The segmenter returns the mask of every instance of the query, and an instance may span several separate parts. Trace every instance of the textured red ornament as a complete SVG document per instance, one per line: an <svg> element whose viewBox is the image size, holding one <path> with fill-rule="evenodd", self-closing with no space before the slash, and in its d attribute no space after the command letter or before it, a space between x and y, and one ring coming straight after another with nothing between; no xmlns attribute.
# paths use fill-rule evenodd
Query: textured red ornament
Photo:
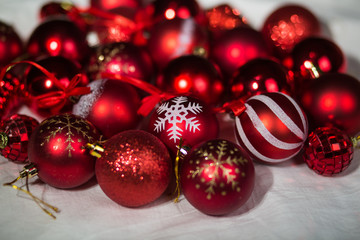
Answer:
<svg viewBox="0 0 360 240"><path fill-rule="evenodd" d="M208 104L218 104L219 102L225 87L221 74L210 61L202 57L193 55L187 55L174 59L164 68L162 76L157 79L157 84L162 90L180 95L190 93L195 97L196 97Z"/></svg>
<svg viewBox="0 0 360 240"><path fill-rule="evenodd" d="M267 42L272 48L275 55L279 57L283 57L289 54L295 45L302 40L306 38L311 36L320 34L320 24L316 16L311 12L307 9L301 6L297 5L284 5L273 12L269 15L265 21L262 29L262 33Z"/></svg>
<svg viewBox="0 0 360 240"><path fill-rule="evenodd" d="M236 136L239 143L250 156L257 160L268 163L279 163L294 157L302 148L308 133L308 127L306 117L297 103L292 98L285 94L277 92L272 92L254 96L248 99L245 104L246 109L243 113L236 117Z"/></svg>
<svg viewBox="0 0 360 240"><path fill-rule="evenodd" d="M247 158L241 151L239 146L227 140L216 139L204 143L193 150L185 158L181 165L180 175L181 185L185 198L196 208L202 212L211 215L222 215L230 213L242 206L250 197L254 187L255 179L255 173L253 164L250 158Z"/></svg>
<svg viewBox="0 0 360 240"><path fill-rule="evenodd" d="M16 114L4 120L0 124L0 143L1 155L10 160L16 162L23 163L27 162L28 158L28 143L31 135L34 129L39 125L38 121L31 117L18 114Z"/></svg>
<svg viewBox="0 0 360 240"><path fill-rule="evenodd" d="M181 138L183 139L183 145L186 146L191 147L204 141L216 138L218 135L219 128L217 119L215 115L208 106L198 99L192 97L178 96L163 102L155 111L151 116L149 126L149 131L161 139L171 151L171 153L175 154Z"/></svg>
<svg viewBox="0 0 360 240"><path fill-rule="evenodd" d="M23 52L23 44L20 38L13 28L7 24L1 21L0 22L0 68L5 66L5 65L9 63L17 57Z"/></svg>
<svg viewBox="0 0 360 240"><path fill-rule="evenodd" d="M96 177L101 188L107 196L118 204L128 207L137 207L145 205L159 198L169 185L171 173L171 160L168 151L163 143L157 138L151 134L140 130L128 130L114 136L105 142L104 147L105 151L102 156L96 163Z"/></svg>
<svg viewBox="0 0 360 240"><path fill-rule="evenodd" d="M28 151L29 161L34 164L38 171L38 175L40 179L51 186L64 189L77 187L85 183L94 176L95 163L96 158L90 155L85 148L87 143L94 143L99 140L99 134L95 127L88 121L72 114L61 114L45 119L34 131L30 138Z"/></svg>
<svg viewBox="0 0 360 240"><path fill-rule="evenodd" d="M4 76L0 81L0 119L3 120L8 117L9 117L17 111L19 107L23 102L24 94L24 86L23 82L10 71L9 71L4 74Z"/></svg>
<svg viewBox="0 0 360 240"><path fill-rule="evenodd" d="M329 73L321 76L309 84L300 95L301 103L309 119L311 129L318 127L332 125L344 131L351 136L357 134L360 130L360 82L351 76L340 73Z"/></svg>
<svg viewBox="0 0 360 240"><path fill-rule="evenodd" d="M303 156L305 161L310 169L321 175L326 176L332 176L333 174L337 174L347 169L351 162L353 157L353 151L354 151L352 142L346 134L338 129L333 127L330 128L326 127L321 127L314 130L309 136L304 146L304 152Z"/></svg>
<svg viewBox="0 0 360 240"><path fill-rule="evenodd" d="M141 119L137 112L137 111L140 106L140 97L136 90L130 85L117 80L98 80L94 81L88 85L91 89L91 93L81 97L78 103L73 106L73 113L86 119L92 123L103 134L106 139L122 131L136 128Z"/></svg>

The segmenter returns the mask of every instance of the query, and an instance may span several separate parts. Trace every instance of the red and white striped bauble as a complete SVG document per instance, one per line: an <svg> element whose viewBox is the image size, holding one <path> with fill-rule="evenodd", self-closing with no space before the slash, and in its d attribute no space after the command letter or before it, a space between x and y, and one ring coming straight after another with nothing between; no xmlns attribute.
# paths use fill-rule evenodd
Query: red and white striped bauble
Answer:
<svg viewBox="0 0 360 240"><path fill-rule="evenodd" d="M254 159L269 163L279 163L294 157L301 149L307 137L308 131L308 125L306 117L304 113L297 103L290 96L277 92L272 92L254 96L248 99L245 104L246 110L235 119L236 123L236 134L238 142L249 155Z"/></svg>

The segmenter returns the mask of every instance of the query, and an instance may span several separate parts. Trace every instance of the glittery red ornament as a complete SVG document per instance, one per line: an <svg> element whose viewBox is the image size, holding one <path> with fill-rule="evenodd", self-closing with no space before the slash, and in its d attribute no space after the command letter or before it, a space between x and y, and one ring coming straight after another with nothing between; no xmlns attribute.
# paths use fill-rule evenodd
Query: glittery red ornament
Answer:
<svg viewBox="0 0 360 240"><path fill-rule="evenodd" d="M293 99L287 95L279 92L273 92L254 96L248 99L245 104L245 111L236 117L236 136L239 143L252 158L267 163L279 163L294 157L302 148L308 133L308 127L306 117L299 105Z"/></svg>
<svg viewBox="0 0 360 240"><path fill-rule="evenodd" d="M103 134L106 139L122 131L136 128L142 118L137 113L137 111L140 106L140 98L135 88L128 84L117 80L105 79L103 80L97 80L92 82L88 85L91 89L91 93L82 96L77 104L74 105L73 109L73 113L88 120Z"/></svg>
<svg viewBox="0 0 360 240"><path fill-rule="evenodd" d="M181 185L185 198L196 208L202 212L211 215L222 215L231 213L243 205L249 198L253 190L255 181L255 173L253 163L247 156L242 153L239 146L227 140L216 139L204 143L193 150L185 158L181 165L180 174Z"/></svg>
<svg viewBox="0 0 360 240"><path fill-rule="evenodd" d="M183 145L191 147L204 141L217 138L219 129L218 122L215 115L208 106L198 99L192 97L178 96L163 102L155 111L151 116L149 126L149 131L162 140L172 153L176 153L181 137L183 140Z"/></svg>
<svg viewBox="0 0 360 240"><path fill-rule="evenodd" d="M16 114L4 120L0 124L0 143L1 155L10 160L16 162L23 163L27 162L28 156L28 143L31 135L34 129L39 125L38 121L31 117L24 115Z"/></svg>
<svg viewBox="0 0 360 240"><path fill-rule="evenodd" d="M24 86L23 82L10 71L9 71L4 74L4 76L0 81L0 120L3 120L8 117L15 113L23 102L24 98Z"/></svg>
<svg viewBox="0 0 360 240"><path fill-rule="evenodd" d="M161 89L167 92L171 92L177 94L186 94L190 92L193 96L197 97L208 104L218 104L225 87L223 80L221 75L212 63L208 60L202 57L193 55L188 55L186 56L182 56L173 60L164 68L162 76L157 79L157 86Z"/></svg>
<svg viewBox="0 0 360 240"><path fill-rule="evenodd" d="M303 156L305 161L310 169L321 175L326 176L332 176L333 174L337 174L347 169L350 164L352 160L354 151L352 142L348 136L343 132L336 128L321 127L314 130L309 136L304 146L304 152Z"/></svg>
<svg viewBox="0 0 360 240"><path fill-rule="evenodd" d="M103 146L105 151L96 163L96 176L100 187L109 198L121 205L128 207L137 207L145 205L159 198L169 185L171 173L171 160L168 151L163 143L157 138L151 134L140 130L129 130L118 134L106 141Z"/></svg>
<svg viewBox="0 0 360 240"><path fill-rule="evenodd" d="M4 67L5 65L9 63L17 57L23 52L23 44L20 38L13 28L7 24L1 21L0 22L0 68Z"/></svg>
<svg viewBox="0 0 360 240"><path fill-rule="evenodd" d="M140 6L141 0L90 0L90 6L101 10L105 10L105 11L121 7L136 8L137 8Z"/></svg>
<svg viewBox="0 0 360 240"><path fill-rule="evenodd" d="M94 143L99 140L99 133L90 122L77 116L70 114L61 114L45 119L34 131L30 138L28 150L29 161L34 164L38 171L38 175L40 179L51 186L58 188L73 188L84 184L94 176L95 163L96 158L90 155L85 148L87 143Z"/></svg>
<svg viewBox="0 0 360 240"><path fill-rule="evenodd" d="M338 73L327 73L314 80L304 89L300 95L301 103L309 119L311 129L318 127L332 125L344 131L348 134L351 135L357 134L360 130L360 81L346 74Z"/></svg>

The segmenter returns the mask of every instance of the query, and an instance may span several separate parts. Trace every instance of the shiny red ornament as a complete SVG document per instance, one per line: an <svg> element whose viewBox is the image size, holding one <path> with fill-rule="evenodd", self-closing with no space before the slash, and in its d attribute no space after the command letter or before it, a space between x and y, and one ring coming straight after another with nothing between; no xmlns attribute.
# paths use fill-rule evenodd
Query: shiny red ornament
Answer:
<svg viewBox="0 0 360 240"><path fill-rule="evenodd" d="M95 170L95 164L96 158L90 155L85 148L87 143L94 143L98 141L100 136L95 127L87 120L71 114L63 114L50 117L46 119L36 128L31 136L29 143L28 152L29 161L35 165L40 179L51 186L65 189L77 187L87 182L94 176Z"/></svg>
<svg viewBox="0 0 360 240"><path fill-rule="evenodd" d="M195 148L185 158L181 165L180 174L181 185L185 198L196 208L203 213L211 215L222 215L231 213L243 205L250 197L254 187L255 181L255 172L252 160L242 153L239 146L227 140L216 139L208 141Z"/></svg>
<svg viewBox="0 0 360 240"><path fill-rule="evenodd" d="M279 163L294 157L302 148L308 133L308 125L306 117L299 105L288 95L278 92L273 92L254 96L248 99L245 104L245 111L236 117L236 136L239 143L252 158L267 163Z"/></svg>
<svg viewBox="0 0 360 240"><path fill-rule="evenodd" d="M15 75L12 71L7 71L4 75L3 79L0 79L0 120L3 120L9 117L16 112L23 102L24 100L24 84L22 80Z"/></svg>
<svg viewBox="0 0 360 240"><path fill-rule="evenodd" d="M0 147L1 155L10 160L15 162L22 163L26 163L28 159L28 143L31 135L34 130L39 124L37 120L31 117L24 115L16 114L0 122Z"/></svg>
<svg viewBox="0 0 360 240"><path fill-rule="evenodd" d="M309 136L304 146L304 151L303 156L304 160L310 169L319 174L325 176L331 176L338 173L342 172L347 169L351 162L353 158L353 153L354 151L352 142L350 138L343 132L336 128L321 127L314 130Z"/></svg>
<svg viewBox="0 0 360 240"><path fill-rule="evenodd" d="M90 0L90 5L91 7L106 11L113 9L122 7L133 8L138 8L141 4L141 0Z"/></svg>
<svg viewBox="0 0 360 240"><path fill-rule="evenodd" d="M281 58L289 54L295 45L304 39L311 36L317 35L321 34L320 23L316 16L308 9L298 5L294 5L285 5L278 8L269 15L266 19L263 25L262 29L262 33L268 44L272 48L275 55Z"/></svg>
<svg viewBox="0 0 360 240"><path fill-rule="evenodd" d="M74 105L73 110L73 114L83 117L92 123L103 135L107 139L116 134L122 131L136 128L142 118L137 113L137 111L140 106L140 98L137 90L127 83L122 82L118 80L105 79L103 80L97 80L92 82L88 85L91 89L91 93L82 96L77 104Z"/></svg>
<svg viewBox="0 0 360 240"><path fill-rule="evenodd" d="M96 163L96 176L100 187L109 198L121 205L128 207L137 207L142 206L154 201L161 196L166 189L170 182L172 165L169 153L164 144L157 138L151 134L140 130L129 130L118 134L106 141L103 146L105 151Z"/></svg>
<svg viewBox="0 0 360 240"><path fill-rule="evenodd" d="M341 73L326 73L313 81L300 93L300 101L309 119L311 129L315 129L316 127L327 126L334 126L344 131L351 136L358 133L360 130L360 81L349 75Z"/></svg>
<svg viewBox="0 0 360 240"><path fill-rule="evenodd" d="M196 97L208 104L217 104L219 103L225 88L223 79L217 68L208 59L194 55L189 55L185 56L182 56L172 60L164 69L162 75L157 80L157 86L161 89L167 92L171 92L180 95L190 93L195 97Z"/></svg>
<svg viewBox="0 0 360 240"><path fill-rule="evenodd" d="M9 25L4 22L0 21L0 68L4 67L5 65L9 63L17 57L22 54L23 50L23 44L19 36L15 30Z"/></svg>

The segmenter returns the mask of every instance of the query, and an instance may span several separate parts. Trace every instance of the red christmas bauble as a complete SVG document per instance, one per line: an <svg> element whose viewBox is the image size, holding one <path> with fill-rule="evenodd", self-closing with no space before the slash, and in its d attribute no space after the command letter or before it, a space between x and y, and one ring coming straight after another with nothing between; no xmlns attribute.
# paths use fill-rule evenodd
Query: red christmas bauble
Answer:
<svg viewBox="0 0 360 240"><path fill-rule="evenodd" d="M178 95L190 93L208 104L218 104L225 87L221 74L210 61L202 57L193 55L188 55L186 56L182 56L172 60L164 69L162 74L157 81L157 86L167 92L172 92L178 94Z"/></svg>
<svg viewBox="0 0 360 240"><path fill-rule="evenodd" d="M64 189L77 187L85 183L93 177L95 172L95 164L96 158L92 156L86 151L85 147L87 143L94 143L99 140L99 134L95 127L87 120L71 114L63 114L50 117L46 119L36 128L31 136L29 143L28 152L29 161L34 164L38 171L38 175L40 179L51 186Z"/></svg>
<svg viewBox="0 0 360 240"><path fill-rule="evenodd" d="M15 75L12 71L8 71L4 76L4 78L0 80L0 120L3 120L9 117L16 112L23 102L24 100L24 84L22 80L16 76Z"/></svg>
<svg viewBox="0 0 360 240"><path fill-rule="evenodd" d="M151 134L140 130L128 130L114 136L105 142L104 147L105 151L102 156L96 163L96 176L100 187L109 198L121 205L128 207L137 207L145 205L159 198L169 185L171 173L171 160L168 151L163 143L157 138Z"/></svg>
<svg viewBox="0 0 360 240"><path fill-rule="evenodd" d="M217 119L215 115L208 106L198 99L192 97L178 96L165 101L155 110L151 116L149 124L149 131L163 141L173 154L176 153L181 137L183 140L183 145L191 147L204 141L216 138L218 136L219 128Z"/></svg>
<svg viewBox="0 0 360 240"><path fill-rule="evenodd" d="M279 163L294 157L302 148L307 137L308 131L307 118L299 106L293 99L287 95L279 92L273 92L254 96L248 99L245 104L246 109L243 113L236 117L236 136L239 143L252 158L267 163Z"/></svg>
<svg viewBox="0 0 360 240"><path fill-rule="evenodd" d="M344 131L351 136L358 133L360 130L360 81L346 74L338 73L327 73L314 80L304 89L300 95L301 103L309 119L311 129L318 127L332 125Z"/></svg>
<svg viewBox="0 0 360 240"><path fill-rule="evenodd" d="M38 121L31 117L24 115L16 114L4 120L0 124L0 147L1 155L10 160L16 162L23 163L27 162L28 158L28 143L31 135L35 128L39 125Z"/></svg>
<svg viewBox="0 0 360 240"><path fill-rule="evenodd" d="M23 44L20 38L13 28L7 24L1 21L0 22L0 69L20 55L23 51Z"/></svg>
<svg viewBox="0 0 360 240"><path fill-rule="evenodd" d="M185 198L196 208L202 212L211 215L222 215L230 213L242 206L249 198L253 190L255 181L255 171L252 161L244 155L236 144L226 140L217 139L208 141L195 148L185 158L181 165L180 174L181 185Z"/></svg>
<svg viewBox="0 0 360 240"><path fill-rule="evenodd" d="M339 173L347 169L350 164L352 160L354 151L352 142L348 136L343 132L336 128L321 127L314 130L309 136L304 146L304 150L303 157L308 167L317 173L324 176L331 176Z"/></svg>
<svg viewBox="0 0 360 240"><path fill-rule="evenodd" d="M91 122L103 135L106 139L122 131L136 128L142 118L137 113L137 111L140 106L140 97L136 90L129 84L116 80L105 79L103 80L97 80L92 82L88 85L91 89L91 93L82 96L77 104L74 105L73 110L73 114L80 116Z"/></svg>
<svg viewBox="0 0 360 240"><path fill-rule="evenodd" d="M90 6L98 9L107 11L113 9L121 7L134 8L138 8L141 4L141 0L90 0Z"/></svg>
<svg viewBox="0 0 360 240"><path fill-rule="evenodd" d="M289 54L295 45L304 39L311 36L320 34L320 25L319 21L315 15L309 10L301 6L297 5L284 5L273 12L269 15L265 21L262 29L262 33L268 44L273 50L275 55L279 57L283 57Z"/></svg>

